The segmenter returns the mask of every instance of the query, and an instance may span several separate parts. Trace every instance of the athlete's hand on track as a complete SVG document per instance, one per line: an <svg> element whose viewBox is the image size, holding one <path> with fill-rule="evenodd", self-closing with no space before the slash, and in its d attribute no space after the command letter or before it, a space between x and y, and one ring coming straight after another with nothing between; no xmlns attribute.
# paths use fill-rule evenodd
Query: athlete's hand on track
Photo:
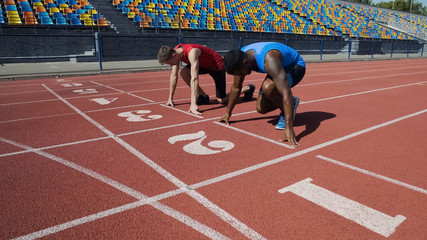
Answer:
<svg viewBox="0 0 427 240"><path fill-rule="evenodd" d="M217 121L220 122L224 122L228 125L230 125L229 121L230 117L228 113L226 113Z"/></svg>
<svg viewBox="0 0 427 240"><path fill-rule="evenodd" d="M198 110L198 106L196 105L190 105L190 107L188 111L189 112L197 115L201 115L201 114Z"/></svg>
<svg viewBox="0 0 427 240"><path fill-rule="evenodd" d="M166 106L170 106L174 107L174 102L172 100L168 100L168 103L167 101Z"/></svg>
<svg viewBox="0 0 427 240"><path fill-rule="evenodd" d="M285 128L284 133L282 137L279 141L284 142L284 141L288 141L288 142L291 146L296 147L300 146L300 144L296 139L296 137L293 129Z"/></svg>

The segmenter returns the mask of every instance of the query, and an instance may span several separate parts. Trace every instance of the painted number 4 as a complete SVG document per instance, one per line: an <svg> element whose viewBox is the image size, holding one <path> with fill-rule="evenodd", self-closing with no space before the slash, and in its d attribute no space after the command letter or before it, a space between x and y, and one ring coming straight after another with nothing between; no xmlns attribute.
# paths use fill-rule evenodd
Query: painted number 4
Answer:
<svg viewBox="0 0 427 240"><path fill-rule="evenodd" d="M218 153L230 150L234 147L234 144L228 141L220 140L212 141L208 143L209 148L202 145L202 141L207 137L205 131L200 131L196 133L179 135L168 138L169 143L174 144L177 142L181 141L196 140L184 146L183 150L190 154L203 155L217 154ZM212 148L220 149L221 150L210 149Z"/></svg>

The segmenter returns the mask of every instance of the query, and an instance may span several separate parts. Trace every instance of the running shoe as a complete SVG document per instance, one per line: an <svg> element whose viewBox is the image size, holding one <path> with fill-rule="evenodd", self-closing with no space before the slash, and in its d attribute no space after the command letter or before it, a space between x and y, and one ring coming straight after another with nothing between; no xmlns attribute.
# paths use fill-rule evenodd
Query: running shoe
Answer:
<svg viewBox="0 0 427 240"><path fill-rule="evenodd" d="M210 100L208 95L204 96L203 95L199 95L196 101L196 104L199 105L208 105L210 104Z"/></svg>
<svg viewBox="0 0 427 240"><path fill-rule="evenodd" d="M252 84L250 84L246 85L250 88L249 91L248 91L244 93L244 97L241 99L244 101L250 101L252 99L254 91L255 91L255 86Z"/></svg>
<svg viewBox="0 0 427 240"><path fill-rule="evenodd" d="M285 122L284 113L282 112L281 111L279 120L275 127L277 129L281 130L285 129ZM294 111L293 120L295 120L296 110L298 106L300 101L299 97L294 97Z"/></svg>

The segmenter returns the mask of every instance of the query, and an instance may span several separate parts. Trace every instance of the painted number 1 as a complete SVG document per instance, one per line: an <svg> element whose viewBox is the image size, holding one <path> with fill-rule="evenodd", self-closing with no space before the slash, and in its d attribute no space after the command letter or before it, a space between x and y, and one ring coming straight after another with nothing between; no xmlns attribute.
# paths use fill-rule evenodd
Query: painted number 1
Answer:
<svg viewBox="0 0 427 240"><path fill-rule="evenodd" d="M312 179L308 178L306 179L279 190L279 193L291 192L299 196L325 208L343 217L359 224L373 231L386 237L390 236L395 230L406 218L405 216L399 215L392 217L376 210L354 201L311 183Z"/></svg>

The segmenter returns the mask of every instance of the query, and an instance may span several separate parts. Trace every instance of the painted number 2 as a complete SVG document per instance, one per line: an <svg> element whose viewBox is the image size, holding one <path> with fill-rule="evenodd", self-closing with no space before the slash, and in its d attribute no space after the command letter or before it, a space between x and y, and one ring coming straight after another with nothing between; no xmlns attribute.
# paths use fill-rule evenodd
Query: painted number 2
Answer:
<svg viewBox="0 0 427 240"><path fill-rule="evenodd" d="M149 110L135 110L137 111L132 111L120 113L117 115L120 117L126 117L126 120L132 122L137 122L154 120L159 119L163 117L162 115L148 115L147 118L144 118L145 115L151 113L151 111Z"/></svg>
<svg viewBox="0 0 427 240"><path fill-rule="evenodd" d="M184 146L183 150L190 154L203 155L217 154L218 153L230 150L234 147L234 144L228 141L221 140L213 141L208 143L209 148L202 145L202 141L207 137L205 131L200 131L196 133L179 135L168 138L169 143L174 144L177 142L181 141L196 140ZM221 150L210 149L212 148L220 149Z"/></svg>

